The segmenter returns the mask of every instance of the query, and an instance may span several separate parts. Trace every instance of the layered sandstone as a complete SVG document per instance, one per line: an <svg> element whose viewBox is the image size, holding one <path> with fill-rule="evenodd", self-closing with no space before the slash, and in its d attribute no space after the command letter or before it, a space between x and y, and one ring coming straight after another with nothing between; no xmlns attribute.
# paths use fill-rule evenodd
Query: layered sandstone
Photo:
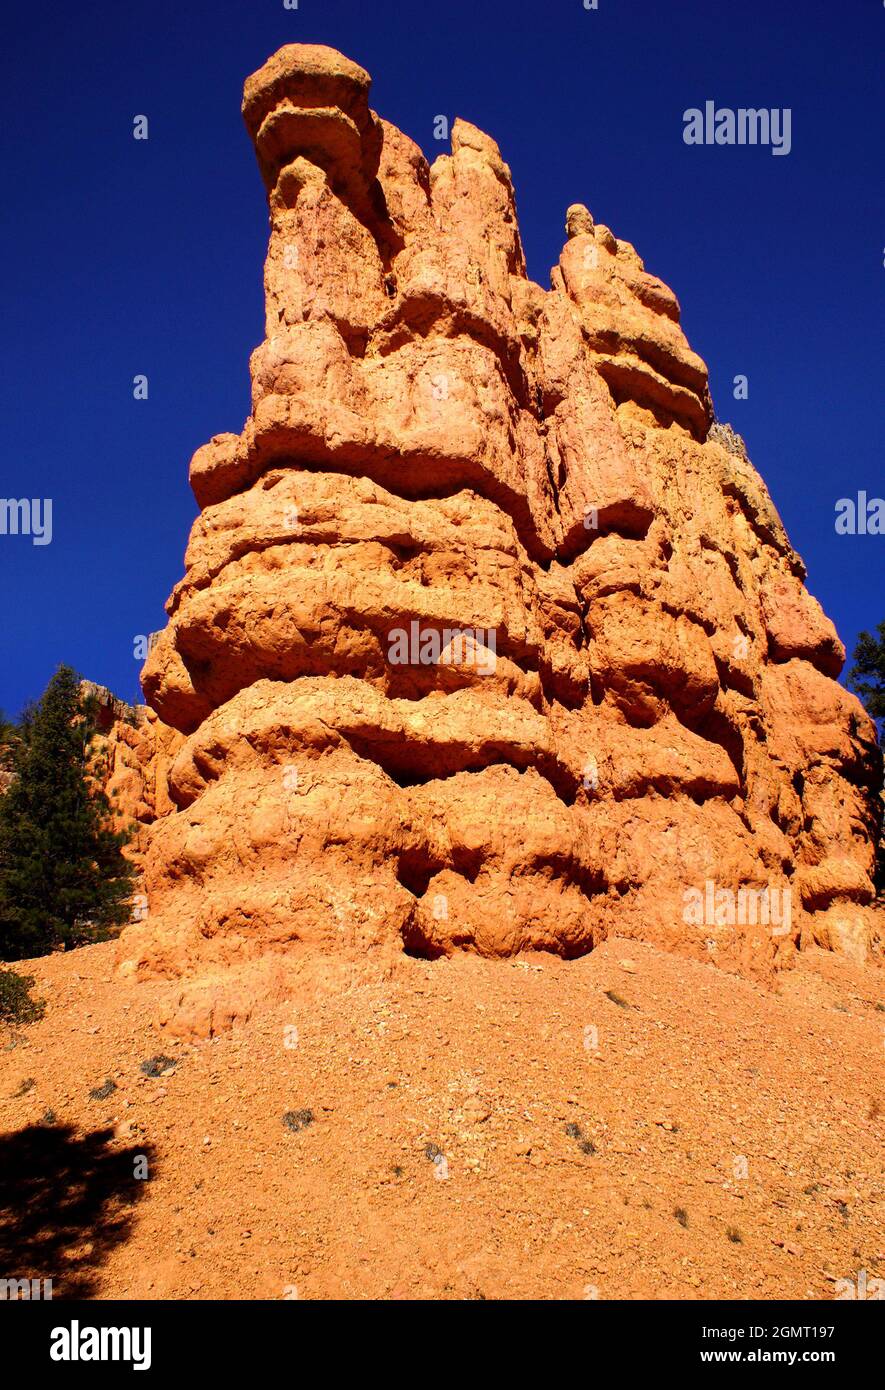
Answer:
<svg viewBox="0 0 885 1390"><path fill-rule="evenodd" d="M167 604L169 620L142 673L147 702L182 738L167 777L174 812L156 821L146 862L150 917L122 938L126 968L176 974L308 943L324 949L402 949L433 957L464 947L492 957L535 947L577 957L614 930L760 972L811 942L865 957L872 941L875 731L856 699L835 682L845 654L833 627L803 585L804 568L736 435L714 422L704 363L685 341L676 296L580 204L567 210L567 239L547 292L527 278L509 170L492 138L458 119L448 153L429 165L416 144L369 109L369 75L326 47L287 45L247 81L243 110L270 200L270 241L265 271L266 339L251 356L252 411L241 433L216 435L190 463L198 506L182 579ZM787 922L691 921L686 893L790 890ZM435 637L437 661L391 660L396 632Z"/></svg>
<svg viewBox="0 0 885 1390"><path fill-rule="evenodd" d="M124 851L140 868L149 841L150 826L176 808L169 795L168 774L175 757L184 742L183 734L164 725L149 707L127 705L105 687L90 681L80 681L81 696L92 701L96 730L92 745L91 771L111 805L114 829L129 832L130 838Z"/></svg>

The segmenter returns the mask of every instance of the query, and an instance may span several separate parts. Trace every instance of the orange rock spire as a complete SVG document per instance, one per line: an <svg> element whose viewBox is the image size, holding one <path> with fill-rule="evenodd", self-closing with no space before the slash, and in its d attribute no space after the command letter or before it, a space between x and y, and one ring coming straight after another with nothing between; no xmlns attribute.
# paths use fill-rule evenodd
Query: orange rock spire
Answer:
<svg viewBox="0 0 885 1390"><path fill-rule="evenodd" d="M874 730L856 699L834 682L845 656L834 629L803 585L804 571L763 485L732 432L713 423L705 365L684 339L676 296L579 203L567 210L568 238L547 292L527 278L509 170L492 138L456 120L450 150L429 166L416 144L369 110L369 75L327 47L286 45L247 81L243 109L269 195L271 230L265 273L267 338L252 355L253 408L242 433L218 435L194 455L190 477L200 508L164 632L143 670L144 693L161 720L186 736L168 775L175 811L156 822L147 859L148 919L124 933L121 953L131 969L180 973L306 943L329 949L403 948L432 956L467 947L492 956L536 947L575 957L615 930L713 960L763 972L811 941L863 957L871 940Z"/></svg>

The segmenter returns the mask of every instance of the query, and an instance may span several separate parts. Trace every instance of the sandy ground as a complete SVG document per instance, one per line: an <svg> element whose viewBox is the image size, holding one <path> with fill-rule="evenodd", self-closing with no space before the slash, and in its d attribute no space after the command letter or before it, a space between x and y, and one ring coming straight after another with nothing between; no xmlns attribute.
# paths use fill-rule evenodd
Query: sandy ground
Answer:
<svg viewBox="0 0 885 1390"><path fill-rule="evenodd" d="M467 956L433 963L404 957L385 973L316 955L297 958L288 1001L257 1007L251 1019L221 1038L191 1044L168 1038L154 1024L172 986L118 980L111 943L21 965L48 1003L43 1022L0 1034L0 1277L53 1277L55 1296L163 1298L833 1299L840 1279L885 1278L881 1143L885 1115L883 974L816 953L769 991L710 967L615 938L576 963L540 957L490 962ZM175 1062L149 1078L140 1066L158 1053Z"/></svg>

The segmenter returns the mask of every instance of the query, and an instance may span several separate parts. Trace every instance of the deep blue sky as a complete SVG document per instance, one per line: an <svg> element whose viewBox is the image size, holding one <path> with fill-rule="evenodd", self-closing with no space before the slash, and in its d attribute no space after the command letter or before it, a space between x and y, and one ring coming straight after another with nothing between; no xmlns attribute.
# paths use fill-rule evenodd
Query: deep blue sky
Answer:
<svg viewBox="0 0 885 1390"><path fill-rule="evenodd" d="M0 140L3 196L0 223L4 364L0 380L3 497L53 497L53 544L1 536L0 706L15 714L63 660L131 701L139 695L133 638L164 625L163 601L179 576L194 505L186 480L189 455L215 432L240 429L249 410L247 355L263 336L262 269L268 224L263 189L239 112L243 79L285 41L323 42L343 50L373 74L373 107L415 139L431 159L448 148L432 139L435 115L462 116L494 135L512 168L530 272L544 286L562 245L565 207L580 200L636 249L680 297L687 337L709 365L716 413L740 431L809 570L809 582L852 651L857 632L885 618L882 578L885 537L835 535L834 502L861 489L883 495L880 328L885 280L880 81L885 15L881 0L599 0L598 11L585 11L582 0L301 0L296 12L275 0L153 0L149 5L104 2L7 8L0 61ZM777 158L767 148L687 147L681 113L709 98L719 106L792 108L792 152ZM734 401L731 382L738 372L749 376L749 400ZM149 401L132 400L132 377L149 375ZM136 113L151 120L147 143L131 138Z"/></svg>

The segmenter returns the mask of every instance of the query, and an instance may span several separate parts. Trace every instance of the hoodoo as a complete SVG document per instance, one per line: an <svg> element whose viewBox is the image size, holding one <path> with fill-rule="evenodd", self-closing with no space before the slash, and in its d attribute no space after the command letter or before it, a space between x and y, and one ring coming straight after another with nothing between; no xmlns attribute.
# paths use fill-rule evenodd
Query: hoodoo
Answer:
<svg viewBox="0 0 885 1390"><path fill-rule="evenodd" d="M199 507L181 579L168 602L168 624L143 668L144 695L161 721L181 735L167 779L174 809L156 819L146 857L147 918L125 931L119 949L129 971L185 974L307 944L332 951L404 950L432 957L467 948L492 957L538 948L574 958L617 931L735 968L766 973L812 942L863 959L873 942L876 733L857 700L836 682L845 653L832 625L803 585L804 567L737 435L714 420L704 363L685 341L677 299L633 250L578 203L568 209L566 242L547 291L527 278L509 169L493 139L461 119L452 126L451 151L429 164L415 143L370 110L368 73L328 47L287 45L246 82L243 111L269 197L271 234L265 270L266 339L251 356L252 412L240 434L219 434L195 453L189 474ZM710 885L729 894L789 894L789 913L724 913L698 923L690 901ZM436 634L392 661L392 633ZM476 633L493 634L494 661L478 659Z"/></svg>

